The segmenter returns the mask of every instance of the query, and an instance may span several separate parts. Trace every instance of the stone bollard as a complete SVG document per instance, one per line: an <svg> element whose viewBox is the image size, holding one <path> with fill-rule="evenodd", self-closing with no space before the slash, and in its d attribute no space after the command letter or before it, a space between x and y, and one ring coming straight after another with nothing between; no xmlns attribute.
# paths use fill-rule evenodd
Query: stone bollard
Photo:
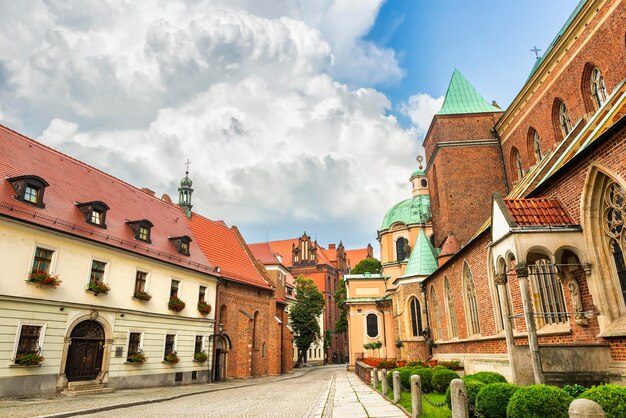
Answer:
<svg viewBox="0 0 626 418"><path fill-rule="evenodd" d="M401 395L400 372L399 371L393 371L393 389L394 403L397 403L396 404L400 401Z"/></svg>
<svg viewBox="0 0 626 418"><path fill-rule="evenodd" d="M412 418L416 418L422 415L422 400L421 381L421 377L418 375L411 375L411 389L412 411Z"/></svg>
<svg viewBox="0 0 626 418"><path fill-rule="evenodd" d="M379 379L378 370L377 368L373 368L372 374L373 372L372 385L375 391L376 389L377 391L378 379Z"/></svg>
<svg viewBox="0 0 626 418"><path fill-rule="evenodd" d="M388 386L387 377L388 371L387 373L386 369L382 369L381 387L381 391L384 396L387 396Z"/></svg>
<svg viewBox="0 0 626 418"><path fill-rule="evenodd" d="M570 405L568 411L570 418L604 418L605 414L603 410L600 405L595 402L591 400L585 399L575 399Z"/></svg>
<svg viewBox="0 0 626 418"><path fill-rule="evenodd" d="M467 396L467 390L466 385L464 381L460 379L455 379L450 382L451 400L452 418L469 418L469 414Z"/></svg>

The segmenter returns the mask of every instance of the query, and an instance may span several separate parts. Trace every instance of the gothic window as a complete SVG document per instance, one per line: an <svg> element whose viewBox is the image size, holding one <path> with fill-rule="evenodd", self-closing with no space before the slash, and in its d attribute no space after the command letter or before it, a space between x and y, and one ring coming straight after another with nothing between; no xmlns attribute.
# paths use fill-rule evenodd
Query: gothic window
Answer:
<svg viewBox="0 0 626 418"><path fill-rule="evenodd" d="M562 285L557 278L557 273L556 266L548 260L544 258L540 258L532 264L528 266L533 300L535 304L535 311L538 315L537 321L539 326L550 325L563 324L567 322L566 308L564 300Z"/></svg>
<svg viewBox="0 0 626 418"><path fill-rule="evenodd" d="M604 231L608 239L609 247L614 273L617 277L621 289L622 299L626 303L626 223L626 192L624 188L614 181L610 181L604 190L602 205L602 219Z"/></svg>
<svg viewBox="0 0 626 418"><path fill-rule="evenodd" d="M397 261L402 261L406 259L408 255L406 251L406 247L408 246L408 241L403 236L396 241L396 245Z"/></svg>
<svg viewBox="0 0 626 418"><path fill-rule="evenodd" d="M541 148L541 141L540 137L538 133L534 128L530 128L528 138L528 149L530 150L529 154L533 154L530 156L534 156L535 161L538 163L542 160L543 154Z"/></svg>
<svg viewBox="0 0 626 418"><path fill-rule="evenodd" d="M260 315L258 311L254 314L253 324L252 337L252 347L256 349L257 343L258 323L259 315Z"/></svg>
<svg viewBox="0 0 626 418"><path fill-rule="evenodd" d="M433 285L431 285L430 290L430 317L432 322L431 326L432 328L431 332L433 341L439 339L440 332L441 326L441 317L436 293L435 289Z"/></svg>
<svg viewBox="0 0 626 418"><path fill-rule="evenodd" d="M560 102L558 109L558 119L561 130L564 138L568 136L572 129L571 121L569 115L567 107L564 102Z"/></svg>
<svg viewBox="0 0 626 418"><path fill-rule="evenodd" d="M423 332L421 314L420 304L417 298L414 297L409 301L411 320L411 326L412 336L416 337L417 336L421 336Z"/></svg>
<svg viewBox="0 0 626 418"><path fill-rule="evenodd" d="M367 336L370 338L375 338L377 337L379 333L378 326L378 318L376 314L371 313L366 316L366 322Z"/></svg>
<svg viewBox="0 0 626 418"><path fill-rule="evenodd" d="M592 95L596 108L600 108L606 100L606 88L604 82L603 76L599 69L596 66L591 73L591 89Z"/></svg>
<svg viewBox="0 0 626 418"><path fill-rule="evenodd" d="M513 167L517 176L518 181L522 179L524 175L524 172L522 164L521 156L517 148L513 147L511 150L511 167Z"/></svg>
<svg viewBox="0 0 626 418"><path fill-rule="evenodd" d="M466 314L468 318L468 335L480 334L481 331L478 310L475 287L472 273L467 263L464 266L464 285L466 304Z"/></svg>
<svg viewBox="0 0 626 418"><path fill-rule="evenodd" d="M450 287L448 278L446 276L444 280L446 311L447 309L448 326L448 330L451 338L458 337L458 327L457 320L454 308L454 302L452 292Z"/></svg>

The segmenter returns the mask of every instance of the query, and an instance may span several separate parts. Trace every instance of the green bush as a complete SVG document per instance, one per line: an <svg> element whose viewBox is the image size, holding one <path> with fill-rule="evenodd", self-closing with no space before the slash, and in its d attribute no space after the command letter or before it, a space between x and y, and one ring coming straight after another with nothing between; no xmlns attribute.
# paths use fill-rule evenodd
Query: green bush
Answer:
<svg viewBox="0 0 626 418"><path fill-rule="evenodd" d="M412 367L424 367L428 368L429 366L428 364L421 361L409 361L408 363L407 361L407 366Z"/></svg>
<svg viewBox="0 0 626 418"><path fill-rule="evenodd" d="M402 372L402 370L405 368L395 368L391 370L389 370L387 376L387 381L390 389L391 388L393 387L393 371L397 371Z"/></svg>
<svg viewBox="0 0 626 418"><path fill-rule="evenodd" d="M455 372L448 369L441 370L435 371L432 377L431 382L434 391L444 393L453 379L459 378L459 375Z"/></svg>
<svg viewBox="0 0 626 418"><path fill-rule="evenodd" d="M432 382L433 373L432 369L424 367L418 367L416 370L416 374L420 375L421 381L422 391L426 393L430 393L433 391Z"/></svg>
<svg viewBox="0 0 626 418"><path fill-rule="evenodd" d="M417 368L411 367L404 367L400 372L400 379L401 387L406 390L410 390L410 379L413 374L417 374Z"/></svg>
<svg viewBox="0 0 626 418"><path fill-rule="evenodd" d="M441 370L450 370L450 369L442 365L439 365L432 367L433 372L435 372Z"/></svg>
<svg viewBox="0 0 626 418"><path fill-rule="evenodd" d="M580 398L591 399L600 405L606 414L606 418L621 418L626 417L626 387L615 385L606 385L594 386L580 395Z"/></svg>
<svg viewBox="0 0 626 418"><path fill-rule="evenodd" d="M460 361L439 361L438 364L451 370L459 370L463 368L460 365Z"/></svg>
<svg viewBox="0 0 626 418"><path fill-rule="evenodd" d="M468 405L475 405L475 401L477 396L481 389L485 387L485 384L477 380L465 380L467 391ZM449 385L445 394L445 399L448 406L451 410L451 391ZM479 417L470 410L470 416L475 418Z"/></svg>
<svg viewBox="0 0 626 418"><path fill-rule="evenodd" d="M568 412L569 404L574 400L571 396L561 389L554 386L540 384L519 388L512 396L507 407L507 418L568 418Z"/></svg>
<svg viewBox="0 0 626 418"><path fill-rule="evenodd" d="M471 379L477 380L488 385L494 383L507 383L506 378L502 375L496 372L482 371L483 372L478 372L464 377L464 380Z"/></svg>
<svg viewBox="0 0 626 418"><path fill-rule="evenodd" d="M572 385L564 385L562 389L574 398L577 398L588 389L583 386L578 384L574 384Z"/></svg>
<svg viewBox="0 0 626 418"><path fill-rule="evenodd" d="M475 404L477 412L484 418L506 418L507 406L510 399L519 388L519 386L508 383L492 383L481 388L476 397Z"/></svg>

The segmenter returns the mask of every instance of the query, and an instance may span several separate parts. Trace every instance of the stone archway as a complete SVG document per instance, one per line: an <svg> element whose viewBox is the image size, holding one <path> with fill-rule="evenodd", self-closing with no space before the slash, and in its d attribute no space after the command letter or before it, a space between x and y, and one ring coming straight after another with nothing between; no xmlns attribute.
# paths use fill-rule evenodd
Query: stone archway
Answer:
<svg viewBox="0 0 626 418"><path fill-rule="evenodd" d="M89 319L81 322L76 325L71 332L65 368L65 374L68 381L84 381L95 380L100 374L103 368L103 364L105 341L105 335L104 328L96 321Z"/></svg>
<svg viewBox="0 0 626 418"><path fill-rule="evenodd" d="M223 333L218 339L216 345L216 361L215 368L216 372L215 377L216 381L225 381L228 377L228 358L230 350L232 345L228 336Z"/></svg>

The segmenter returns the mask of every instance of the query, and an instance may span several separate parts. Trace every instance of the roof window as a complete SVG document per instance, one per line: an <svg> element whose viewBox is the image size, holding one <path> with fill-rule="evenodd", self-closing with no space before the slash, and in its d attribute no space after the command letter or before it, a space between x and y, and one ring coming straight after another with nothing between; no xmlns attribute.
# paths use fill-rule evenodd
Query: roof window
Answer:
<svg viewBox="0 0 626 418"><path fill-rule="evenodd" d="M151 234L151 229L153 225L150 221L146 219L134 221L128 221L126 222L130 227L133 231L135 239L149 243L152 243L150 238Z"/></svg>
<svg viewBox="0 0 626 418"><path fill-rule="evenodd" d="M43 199L45 188L50 185L45 180L40 177L32 175L26 175L22 176L7 178L14 190L16 199L20 200L39 207L44 208L45 206Z"/></svg>
<svg viewBox="0 0 626 418"><path fill-rule="evenodd" d="M189 236L185 235L184 236L174 237L169 237L170 241L173 243L176 248L177 252L183 255L189 256L190 255L189 251L191 239Z"/></svg>
<svg viewBox="0 0 626 418"><path fill-rule="evenodd" d="M91 201L93 202L76 203L76 205L84 216L85 222L102 228L106 228L106 214L109 209L108 205L103 202L99 201Z"/></svg>

